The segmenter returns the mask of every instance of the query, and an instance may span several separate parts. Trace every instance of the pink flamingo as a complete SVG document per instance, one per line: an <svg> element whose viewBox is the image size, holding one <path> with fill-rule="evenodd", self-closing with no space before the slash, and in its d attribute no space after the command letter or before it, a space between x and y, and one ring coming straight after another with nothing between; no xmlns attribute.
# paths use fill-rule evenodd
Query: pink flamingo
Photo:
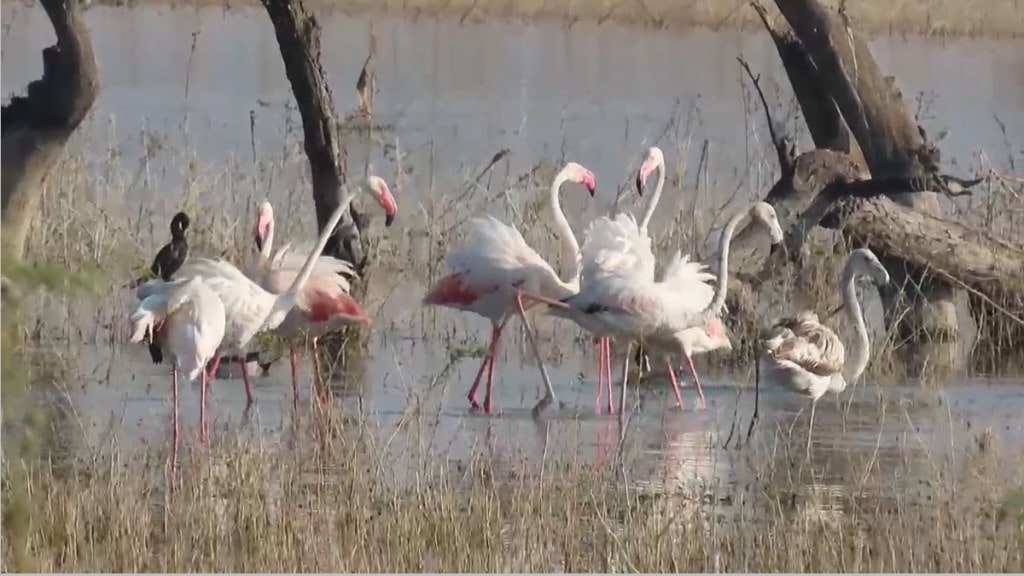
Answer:
<svg viewBox="0 0 1024 576"><path fill-rule="evenodd" d="M593 172L574 162L569 162L556 176L549 190L550 202L559 234L577 261L570 279L564 282L548 263L528 245L517 229L488 216L473 219L470 223L467 243L463 248L449 252L444 261L454 272L438 281L423 298L424 304L442 306L475 313L492 321L492 330L488 350L467 396L474 409L479 409L476 396L484 370L488 368L488 380L484 406L485 413L492 413L493 374L502 331L508 320L518 313L526 326L528 338L538 359L547 394L534 408L534 415L554 399L554 394L528 322L521 296L525 294L535 294L556 300L578 292L579 282L579 246L560 205L559 192L563 183L571 181L584 185L593 197L596 184Z"/></svg>
<svg viewBox="0 0 1024 576"><path fill-rule="evenodd" d="M582 328L600 322L604 332L627 339L619 413L623 415L627 386L629 349L633 340L642 339L667 347L677 343L681 346L689 340L677 335L696 326L714 338L725 336L712 334L721 323L718 316L724 303L727 282L726 271L721 269L717 289L712 293L707 282L715 277L702 271L704 266L693 263L677 252L660 281L654 279L655 262L650 239L630 215L621 214L614 219L603 217L591 225L582 249L583 270L593 267L595 274L582 273L580 292L559 302L543 297L531 295L533 299L551 305L551 313L578 321ZM778 227L773 207L765 203L755 203L751 209L734 216L729 234L733 232L741 218L746 215ZM677 382L669 364L670 378L678 405L683 406ZM723 256L728 247L724 243Z"/></svg>
<svg viewBox="0 0 1024 576"><path fill-rule="evenodd" d="M713 290L706 282L716 278L705 272L706 266L696 262L690 262L687 257L677 254L664 273L662 282L676 286L696 306L707 306L711 310L702 325L690 327L677 333L660 337L648 337L643 343L667 356L680 354L684 356L698 392L701 409L706 409L706 401L692 361L692 356L718 349L731 350L732 346L720 316L725 307L729 249L732 237L744 217L749 215L754 222L763 226L769 233L773 244L781 243L783 234L774 210L767 203L755 203L747 210L737 212L727 223L722 233L717 290ZM649 150L637 176L637 192L642 195L642 189L651 172L656 169L659 174L658 183L640 227L640 234L646 234L646 227L659 200L664 181L665 164L663 152L653 145ZM670 361L667 358L668 373L679 406L683 407L677 381Z"/></svg>
<svg viewBox="0 0 1024 576"><path fill-rule="evenodd" d="M354 197L354 190L339 187L338 206L323 229L314 250L310 253L298 275L286 292L279 294L269 292L249 278L235 266L223 260L196 259L183 266L176 276L180 279L169 282L152 280L138 287L137 296L141 301L152 294L165 292L185 279L199 277L219 296L225 307L226 323L225 335L213 360L210 375L215 373L223 354L237 354L243 366L243 380L246 392L247 406L252 404L253 398L248 375L244 368L246 352L250 342L257 334L278 328L298 301L303 288L313 274L317 259L323 251L331 234ZM389 219L393 219L398 207L385 181L377 176L371 176L360 183L358 190L371 195L381 205Z"/></svg>
<svg viewBox="0 0 1024 576"><path fill-rule="evenodd" d="M349 263L331 256L319 255L308 282L298 294L295 305L278 327L272 331L275 335L288 339L305 330L312 337L312 352L315 384L322 389L322 381L319 364L318 338L328 332L337 330L347 325L369 324L371 319L350 294L350 284L343 274L355 277L356 273ZM265 200L258 208L253 238L260 253L259 266L250 276L268 292L279 294L286 292L299 274L303 263L298 253L311 253L311 247L304 246L297 248L290 243L272 253L275 223L271 204ZM298 402L297 357L295 347L289 343L289 354L294 404ZM393 220L389 217L384 224L390 226Z"/></svg>
<svg viewBox="0 0 1024 576"><path fill-rule="evenodd" d="M201 436L205 438L207 431L205 404L208 376L204 369L207 363L215 354L223 339L225 331L225 307L220 298L199 278L191 278L165 291L153 294L144 299L130 317L132 328L131 341L136 343L148 338L152 344L171 357L172 373L172 411L173 441L172 462L176 455L179 442L177 381L179 369L190 382L201 376L202 381L200 414Z"/></svg>

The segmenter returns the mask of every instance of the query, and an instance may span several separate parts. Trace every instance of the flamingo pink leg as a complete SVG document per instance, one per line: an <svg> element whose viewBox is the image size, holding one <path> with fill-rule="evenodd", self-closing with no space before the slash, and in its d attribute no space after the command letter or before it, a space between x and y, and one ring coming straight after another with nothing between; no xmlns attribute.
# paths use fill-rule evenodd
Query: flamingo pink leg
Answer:
<svg viewBox="0 0 1024 576"><path fill-rule="evenodd" d="M491 348L489 352L490 360L488 370L488 378L487 389L484 401L484 411L488 414L492 414L493 404L492 400L493 386L493 377L499 343L504 325L504 323L501 325L497 326L493 334Z"/></svg>
<svg viewBox="0 0 1024 576"><path fill-rule="evenodd" d="M312 351L314 370L314 387L315 387L318 399L322 404L326 399L326 388L322 376L319 363L319 355L318 340L315 336L312 340Z"/></svg>
<svg viewBox="0 0 1024 576"><path fill-rule="evenodd" d="M173 470L176 466L180 436L179 433L178 393L178 376L176 366L172 366L172 402L173 406L172 411L172 446L171 465Z"/></svg>
<svg viewBox="0 0 1024 576"><path fill-rule="evenodd" d="M297 409L298 403L298 382L297 359L297 354L293 345L289 349L291 376L293 392L293 407Z"/></svg>
<svg viewBox="0 0 1024 576"><path fill-rule="evenodd" d="M209 377L205 370L201 372L201 383L200 426L200 439L205 442L207 440L208 430L206 409L207 401L207 392L209 381Z"/></svg>
<svg viewBox="0 0 1024 576"><path fill-rule="evenodd" d="M598 387L598 391L596 403L596 413L601 415L602 411L601 402L604 390L606 352L604 344L605 344L603 336L602 338L598 338L599 358Z"/></svg>
<svg viewBox="0 0 1024 576"><path fill-rule="evenodd" d="M216 374L221 360L221 355L216 355L213 360L209 372L209 377L211 380L216 378Z"/></svg>
<svg viewBox="0 0 1024 576"><path fill-rule="evenodd" d="M608 398L607 403L608 413L610 414L614 413L613 392L613 388L611 362L611 342L609 337L604 337L603 339L605 351L605 368L606 374L605 379L607 387Z"/></svg>
<svg viewBox="0 0 1024 576"><path fill-rule="evenodd" d="M693 364L691 356L687 356L688 365L698 391L701 407L702 411L707 409L703 392Z"/></svg>
<svg viewBox="0 0 1024 576"><path fill-rule="evenodd" d="M683 407L683 403L678 383L671 361L666 361L668 373L669 378L672 385L674 394L676 398L677 405L681 410Z"/></svg>
<svg viewBox="0 0 1024 576"><path fill-rule="evenodd" d="M253 404L253 398L249 376L247 372L246 360L244 355L242 355L239 360L241 368L243 381L245 387L246 397L246 406L247 408Z"/></svg>
<svg viewBox="0 0 1024 576"><path fill-rule="evenodd" d="M483 374L491 359L490 352L493 347L489 344L487 352L481 364L477 374L467 396L472 408L477 410L480 407L476 399L477 391L482 379ZM493 327L492 329L492 342L493 340Z"/></svg>

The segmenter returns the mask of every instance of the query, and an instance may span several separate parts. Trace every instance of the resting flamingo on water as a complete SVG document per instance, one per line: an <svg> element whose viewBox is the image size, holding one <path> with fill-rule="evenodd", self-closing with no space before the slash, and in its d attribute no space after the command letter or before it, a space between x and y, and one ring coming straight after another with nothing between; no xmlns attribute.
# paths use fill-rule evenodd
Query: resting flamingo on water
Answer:
<svg viewBox="0 0 1024 576"><path fill-rule="evenodd" d="M251 387L244 365L247 349L251 340L259 333L277 328L285 319L296 303L303 288L313 274L317 259L323 251L331 234L354 197L352 189L339 187L338 206L323 229L314 250L310 253L298 275L286 292L279 294L269 292L249 278L235 266L223 260L201 259L186 264L179 272L179 279L171 282L151 281L139 287L137 294L140 300L152 294L166 291L184 279L199 277L218 295L224 304L227 321L225 335L212 363L210 374L215 374L221 356L225 354L237 354L243 366L242 374L246 392L247 406L253 403ZM358 190L374 197L391 219L397 211L397 205L386 183L380 177L370 176L359 184Z"/></svg>
<svg viewBox="0 0 1024 576"><path fill-rule="evenodd" d="M475 313L492 321L492 330L488 350L467 396L473 408L479 408L476 396L484 370L488 369L487 390L484 402L485 413L492 413L493 377L502 330L513 315L520 314L527 327L527 334L539 362L547 391L546 395L534 408L534 414L554 399L554 393L540 357L532 332L524 315L525 308L520 297L523 292L543 295L556 301L579 290L579 245L561 208L559 196L561 186L566 182L575 182L584 185L593 197L596 184L593 173L576 162L569 162L556 176L549 190L550 203L559 234L574 258L573 273L569 280L563 281L548 263L528 245L518 230L490 216L476 218L471 221L466 246L448 253L444 261L454 272L439 280L424 297L424 304L443 306Z"/></svg>
<svg viewBox="0 0 1024 576"><path fill-rule="evenodd" d="M861 306L856 295L856 278L864 275L880 286L889 284L889 274L872 251L865 248L853 250L846 260L840 282L843 306L856 331L852 357L848 361L843 343L834 331L820 323L818 316L812 311L802 311L794 317L782 319L767 330L763 335L764 349L758 360L759 377L754 383L759 386L760 377L768 384L780 386L810 399L811 406L807 445L809 455L816 402L828 391L841 393L849 382L856 381L864 371L870 359L870 342ZM757 416L757 405L755 404L755 420Z"/></svg>
<svg viewBox="0 0 1024 576"><path fill-rule="evenodd" d="M155 293L145 298L129 318L132 324L131 342L139 342L147 338L156 346L169 355L172 366L172 398L173 454L176 454L179 441L177 380L179 369L189 382L201 377L201 395L200 418L201 436L205 438L207 431L205 399L209 379L204 367L215 354L225 334L225 307L219 296L198 277L193 277L166 290Z"/></svg>
<svg viewBox="0 0 1024 576"><path fill-rule="evenodd" d="M287 339L305 330L311 336L314 379L317 386L322 386L318 353L318 337L347 325L368 324L371 319L350 294L350 285L346 276L354 278L357 274L348 262L327 255L319 255L308 282L298 294L295 306L272 333ZM270 293L280 294L286 292L300 272L303 263L299 254L310 254L312 246L287 244L272 253L275 223L271 204L265 200L259 207L253 233L256 246L260 252L258 267L249 275ZM288 343L294 403L298 400L297 359L294 344ZM385 226L390 226L393 221L393 214L385 219Z"/></svg>

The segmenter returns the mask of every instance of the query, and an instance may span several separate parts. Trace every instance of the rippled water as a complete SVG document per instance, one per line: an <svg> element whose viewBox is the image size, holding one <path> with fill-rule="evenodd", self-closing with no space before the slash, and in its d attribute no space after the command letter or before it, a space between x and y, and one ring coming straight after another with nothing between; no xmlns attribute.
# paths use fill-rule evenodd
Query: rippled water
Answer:
<svg viewBox="0 0 1024 576"><path fill-rule="evenodd" d="M376 118L391 129L381 137L402 158L376 144L367 156L377 173L398 176L401 210L396 229L423 227L426 217L416 206L455 188L503 147L512 151L506 170L514 176L545 160L575 159L596 169L600 202L570 216L577 224L607 208L646 143L693 144L671 153L687 152L685 182L692 182L704 151L711 160L713 203L726 203L736 189L744 196L760 194L771 184L771 151L766 147L761 113L742 87L735 57L742 54L763 77L768 94L795 127L798 119L774 49L765 35L725 31L658 32L613 27L495 24L462 26L450 21L351 18L326 14L322 20L324 60L340 110L354 109L352 86L362 64L370 25L378 37ZM337 404L390 430L413 415L430 429L429 448L454 459L465 458L483 442L496 441L508 455L581 457L601 462L623 442L638 458L632 476L639 487L715 479L735 481L751 451L721 450L739 403L739 425L744 431L753 405L748 376L704 374L709 410L694 411L696 393L687 387L685 411L675 410L662 375L637 389L634 412L624 432L614 418L593 414L595 357L574 342L572 329L546 330L545 341L561 351L551 370L562 405L537 423L528 414L542 386L532 361L524 361L518 331L511 329L497 387L499 416L469 414L465 394L480 358L449 361L454 347L481 344L487 333L485 321L450 311L422 313L418 303L427 279L406 274L398 283L378 276L371 291L390 292L370 340L369 354L335 381ZM99 185L91 202L120 204L129 213L143 205L157 226L155 235L137 240L154 248L163 242L164 223L185 197L181 165L194 160L213 172L235 165L242 183L217 182L245 193L204 196L204 207L243 210L266 195L311 225L310 210L293 204L292 188L303 189L301 156L272 177L263 171L253 187L246 183L254 172L250 119L253 110L257 163L269 162L295 143L296 118L272 31L262 11L93 7L87 13L102 72L102 95L74 147L100 159L116 148L129 175L142 158L142 131L162 145L146 167L145 182L122 197ZM1012 446L1023 446L1024 387L1020 381L991 382L970 379L926 392L916 383L880 389L868 381L843 396L841 409L830 396L820 403L815 422L815 461L832 463L822 483L845 484L851 462L873 457L883 470L898 471L907 452L955 455L972 436L987 428ZM948 162L965 170L980 149L998 169L1011 170L1009 159L1024 153L1024 41L884 39L871 42L880 66L896 76L908 101L922 105L921 123L933 134L949 130L943 146ZM168 434L169 378L165 367L152 365L144 348L85 343L73 355L84 376L65 391L73 409L69 437L93 446L113 431L126 446L162 441ZM244 393L238 377L214 382L211 403L218 427L233 426L272 438L282 434L293 415L286 362L277 363L266 377L255 377L257 405L243 418ZM3 85L8 93L40 74L39 50L51 35L41 9L4 4ZM775 450L805 403L781 390L762 390L755 456ZM186 428L196 428L197 387L185 385L182 400ZM671 197L654 222L654 229L678 214ZM302 415L308 413L310 366L304 363ZM416 441L401 433L390 446L397 454ZM367 158L364 148L350 149L350 161L360 166ZM806 433L806 410L794 428L796 437Z"/></svg>

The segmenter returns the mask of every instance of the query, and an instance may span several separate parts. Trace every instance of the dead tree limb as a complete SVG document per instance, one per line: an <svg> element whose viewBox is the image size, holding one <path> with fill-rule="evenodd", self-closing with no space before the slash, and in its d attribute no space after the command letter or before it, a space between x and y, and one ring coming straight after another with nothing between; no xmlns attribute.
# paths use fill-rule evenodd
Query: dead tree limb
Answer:
<svg viewBox="0 0 1024 576"><path fill-rule="evenodd" d="M771 109L761 88L759 81L760 77L754 75L746 61L741 57L737 57L738 61L749 77L758 95L764 109L769 134L776 152L782 179L792 178L795 169L796 147L792 139L779 134L778 130L782 127L777 127L771 113Z"/></svg>
<svg viewBox="0 0 1024 576"><path fill-rule="evenodd" d="M337 131L337 116L333 107L332 95L320 61L320 27L315 17L308 11L300 0L262 0L273 25L285 68L302 120L304 136L304 149L310 164L314 199L319 232L325 226L337 204L337 189L346 183L346 164L344 147L340 146ZM360 243L360 232L369 221L353 202L348 216L343 218L328 243L324 253L349 261L361 274L366 263Z"/></svg>
<svg viewBox="0 0 1024 576"><path fill-rule="evenodd" d="M90 111L99 91L99 76L90 35L79 13L77 0L41 0L56 35L57 42L43 50L43 76L28 85L26 96L15 96L3 107L0 122L2 133L2 203L4 241L11 257L22 258L30 224L38 210L43 181L62 153L68 140Z"/></svg>

